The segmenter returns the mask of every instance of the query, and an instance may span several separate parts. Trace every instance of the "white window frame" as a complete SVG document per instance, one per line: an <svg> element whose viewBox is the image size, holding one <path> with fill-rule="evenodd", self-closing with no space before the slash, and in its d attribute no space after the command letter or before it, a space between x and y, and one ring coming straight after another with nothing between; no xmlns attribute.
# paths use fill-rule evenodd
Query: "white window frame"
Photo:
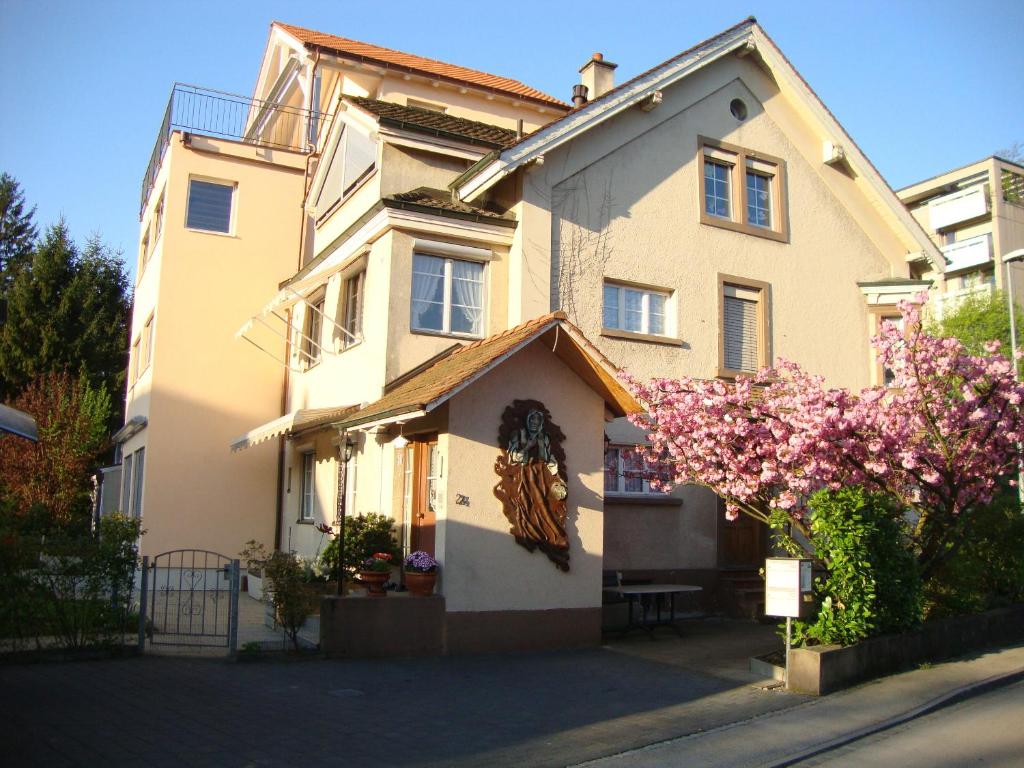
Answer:
<svg viewBox="0 0 1024 768"><path fill-rule="evenodd" d="M673 293L670 291L618 282L606 279L602 285L602 325L603 329L646 335L665 337L672 337L674 333L672 303ZM642 307L641 330L630 330L625 327L625 291L631 291L642 294ZM650 296L659 296L664 300L663 311L662 332L650 331ZM607 289L614 289L618 292L617 303L617 314L616 325L609 325L605 323L605 309L606 293Z"/></svg>
<svg viewBox="0 0 1024 768"><path fill-rule="evenodd" d="M664 498L670 491L651 489L649 475L656 471L649 462L642 461L641 478L642 490L636 491L626 490L626 469L623 456L628 452L634 452L643 446L624 444L609 444L605 450L605 454L603 474L603 488L606 496L623 496L634 497L647 496L659 498ZM616 476L616 490L607 489L606 483L610 467L608 457L609 451L617 451L615 472Z"/></svg>
<svg viewBox="0 0 1024 768"><path fill-rule="evenodd" d="M365 267L343 279L341 288L342 294L343 318L341 340L341 349L347 349L360 343L363 339L363 316L365 307L366 271Z"/></svg>
<svg viewBox="0 0 1024 768"><path fill-rule="evenodd" d="M300 354L300 361L305 368L312 368L320 362L323 356L323 329L326 305L325 294L321 294L317 297L312 298L305 303L301 337Z"/></svg>
<svg viewBox="0 0 1024 768"><path fill-rule="evenodd" d="M413 332L476 339L485 338L487 326L487 263L473 259L455 258L438 255L433 253L416 251L413 255L410 289L410 328ZM416 327L412 309L415 292L415 256L441 260L444 265L443 278L442 329ZM451 331L453 266L455 262L479 265L481 269L481 304L480 308L481 318L479 334Z"/></svg>
<svg viewBox="0 0 1024 768"><path fill-rule="evenodd" d="M299 522L311 522L314 518L316 506L316 455L314 450L305 450L300 453L301 460L300 479L299 512Z"/></svg>
<svg viewBox="0 0 1024 768"><path fill-rule="evenodd" d="M234 237L236 225L236 216L238 205L239 186L237 182L215 178L195 175L189 177L186 193L185 229L194 232L206 234ZM189 210L191 206L192 198L192 182L198 182L227 187L231 188L231 203L228 218L228 227L227 231L205 229L189 226Z"/></svg>

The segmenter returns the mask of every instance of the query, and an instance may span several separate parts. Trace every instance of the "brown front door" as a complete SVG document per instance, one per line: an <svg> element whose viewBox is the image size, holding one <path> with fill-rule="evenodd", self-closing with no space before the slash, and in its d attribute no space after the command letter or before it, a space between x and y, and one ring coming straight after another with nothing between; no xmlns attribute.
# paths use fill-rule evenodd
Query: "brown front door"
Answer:
<svg viewBox="0 0 1024 768"><path fill-rule="evenodd" d="M412 470L410 478L410 537L409 546L412 551L420 550L435 555L435 534L438 482L440 471L440 461L436 437L427 440L414 442L407 446L407 461L412 460Z"/></svg>
<svg viewBox="0 0 1024 768"><path fill-rule="evenodd" d="M719 528L719 562L721 568L759 568L763 567L767 549L767 526L742 512L735 521L730 521L725 518L725 503L719 498L718 506Z"/></svg>

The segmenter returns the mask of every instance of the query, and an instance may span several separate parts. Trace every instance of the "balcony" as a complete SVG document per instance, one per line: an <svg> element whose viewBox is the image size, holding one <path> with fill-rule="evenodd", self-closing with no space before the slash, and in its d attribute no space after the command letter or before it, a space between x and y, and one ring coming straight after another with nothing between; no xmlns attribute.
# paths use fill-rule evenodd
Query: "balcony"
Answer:
<svg viewBox="0 0 1024 768"><path fill-rule="evenodd" d="M962 222L977 218L986 215L990 209L988 185L980 184L976 186L931 200L928 205L929 213L929 219L932 230L936 232Z"/></svg>
<svg viewBox="0 0 1024 768"><path fill-rule="evenodd" d="M992 253L991 234L986 233L945 246L941 248L943 254L949 261L945 272L952 272L985 264L992 260Z"/></svg>
<svg viewBox="0 0 1024 768"><path fill-rule="evenodd" d="M153 187L173 130L178 130L199 135L232 140L255 145L300 152L312 151L309 135L315 136L320 115L307 110L249 97L183 84L174 84L155 145L143 180L141 193L140 218Z"/></svg>

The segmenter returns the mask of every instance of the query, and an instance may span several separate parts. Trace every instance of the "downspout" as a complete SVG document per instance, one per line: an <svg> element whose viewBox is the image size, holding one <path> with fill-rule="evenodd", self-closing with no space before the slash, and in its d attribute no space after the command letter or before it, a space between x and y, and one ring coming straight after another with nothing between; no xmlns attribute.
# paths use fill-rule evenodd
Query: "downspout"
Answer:
<svg viewBox="0 0 1024 768"><path fill-rule="evenodd" d="M280 550L282 533L282 521L284 509L284 485L286 468L285 463L285 444L287 437L279 437L278 460L277 495L275 509L275 522L274 545L275 551ZM288 392L290 380L290 364L292 331L292 312L290 307L287 311L287 320L288 328L285 352L285 367L281 398L280 412L283 417L288 411Z"/></svg>
<svg viewBox="0 0 1024 768"><path fill-rule="evenodd" d="M280 550L282 533L282 521L284 509L284 486L286 470L285 463L285 444L286 438L282 437L279 441L278 458L277 497L275 508L275 527L274 542L275 550ZM300 222L300 227L297 262L297 269L301 269L302 265L307 217L305 209L305 200L309 179L309 163L316 150L314 145L305 160ZM292 330L292 310L287 309L287 335L285 353L285 368L281 398L280 416L284 416L288 411L288 391L290 383L290 365ZM312 67L311 82L315 84L316 72L321 55L317 50ZM309 101L307 111L312 120L313 87L310 87Z"/></svg>

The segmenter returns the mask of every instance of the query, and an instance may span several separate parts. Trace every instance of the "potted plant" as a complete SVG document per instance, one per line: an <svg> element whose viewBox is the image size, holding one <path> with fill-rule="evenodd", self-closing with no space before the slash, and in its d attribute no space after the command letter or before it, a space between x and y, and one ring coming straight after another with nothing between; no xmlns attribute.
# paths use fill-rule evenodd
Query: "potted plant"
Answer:
<svg viewBox="0 0 1024 768"><path fill-rule="evenodd" d="M389 580L393 557L387 552L378 552L362 561L358 574L359 580L367 586L368 596L377 597L383 597L387 594L384 588L385 583Z"/></svg>
<svg viewBox="0 0 1024 768"><path fill-rule="evenodd" d="M429 596L433 594L439 565L435 558L425 551L415 551L406 557L404 561L405 575L405 584L409 592L416 596Z"/></svg>
<svg viewBox="0 0 1024 768"><path fill-rule="evenodd" d="M248 541L243 549L239 554L239 558L245 563L246 569L247 592L252 598L263 601L263 574L266 563L269 558L269 554L265 546L253 539Z"/></svg>

